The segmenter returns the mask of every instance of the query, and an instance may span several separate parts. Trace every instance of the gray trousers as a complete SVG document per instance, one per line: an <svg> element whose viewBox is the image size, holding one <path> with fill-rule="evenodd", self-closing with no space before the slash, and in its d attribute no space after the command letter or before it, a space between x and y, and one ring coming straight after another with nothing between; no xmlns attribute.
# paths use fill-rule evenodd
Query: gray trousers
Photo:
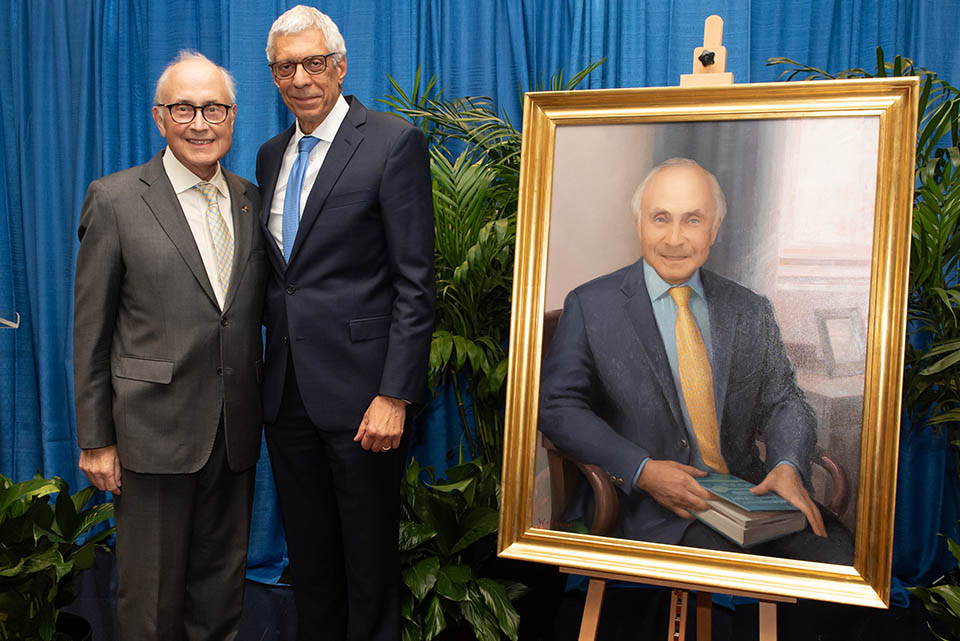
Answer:
<svg viewBox="0 0 960 641"><path fill-rule="evenodd" d="M229 469L221 425L209 460L198 472L191 474L142 474L122 469L122 493L114 498L117 529L116 549L118 573L117 615L120 640L125 641L229 641L236 637L240 620L254 484L255 468L236 473Z"/></svg>

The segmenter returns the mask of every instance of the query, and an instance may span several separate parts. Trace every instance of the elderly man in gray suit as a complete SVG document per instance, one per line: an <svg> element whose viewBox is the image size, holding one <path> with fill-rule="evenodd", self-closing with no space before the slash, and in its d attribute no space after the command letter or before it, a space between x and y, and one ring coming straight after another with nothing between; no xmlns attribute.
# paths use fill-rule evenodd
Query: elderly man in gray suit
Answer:
<svg viewBox="0 0 960 641"><path fill-rule="evenodd" d="M234 83L229 73L199 54L184 51L158 78L153 117L168 146L148 163L101 178L90 185L81 213L75 290L74 361L80 468L99 489L113 492L116 506L119 638L126 640L225 640L235 638L239 624L254 478L261 436L261 323L267 265L259 226L259 195L254 185L220 168L219 161L230 148L236 111Z"/></svg>

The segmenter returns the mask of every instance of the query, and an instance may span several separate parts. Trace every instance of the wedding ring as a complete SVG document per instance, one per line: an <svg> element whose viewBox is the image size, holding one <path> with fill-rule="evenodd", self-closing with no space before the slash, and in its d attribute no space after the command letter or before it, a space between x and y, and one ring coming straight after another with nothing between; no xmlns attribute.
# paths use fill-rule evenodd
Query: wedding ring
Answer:
<svg viewBox="0 0 960 641"><path fill-rule="evenodd" d="M392 448L389 446L386 446L382 447L381 451L388 451Z"/></svg>

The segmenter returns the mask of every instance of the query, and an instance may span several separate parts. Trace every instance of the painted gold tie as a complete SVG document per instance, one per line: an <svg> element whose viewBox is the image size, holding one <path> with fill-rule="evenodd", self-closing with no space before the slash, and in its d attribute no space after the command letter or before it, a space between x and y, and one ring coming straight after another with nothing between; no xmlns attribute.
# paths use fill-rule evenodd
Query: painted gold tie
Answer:
<svg viewBox="0 0 960 641"><path fill-rule="evenodd" d="M210 232L216 257L218 275L225 297L229 288L234 252L234 241L228 229L219 207L217 189L214 185L208 182L199 182L195 186L207 201L206 218L207 225Z"/></svg>
<svg viewBox="0 0 960 641"><path fill-rule="evenodd" d="M714 392L712 371L703 338L688 304L692 289L687 286L670 288L669 293L677 305L676 336L680 382L689 417L704 464L721 473L729 473L721 453Z"/></svg>

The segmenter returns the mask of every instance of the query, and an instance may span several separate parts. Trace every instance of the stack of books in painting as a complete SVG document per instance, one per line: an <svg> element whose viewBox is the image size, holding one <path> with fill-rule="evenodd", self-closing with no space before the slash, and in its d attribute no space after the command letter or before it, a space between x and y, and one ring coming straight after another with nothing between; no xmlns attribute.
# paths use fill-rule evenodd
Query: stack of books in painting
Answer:
<svg viewBox="0 0 960 641"><path fill-rule="evenodd" d="M806 519L803 512L776 494L753 495L749 490L755 486L750 482L731 475L711 473L707 477L696 480L713 495L707 502L710 508L694 514L697 518L740 546L746 548L799 531L806 527Z"/></svg>

